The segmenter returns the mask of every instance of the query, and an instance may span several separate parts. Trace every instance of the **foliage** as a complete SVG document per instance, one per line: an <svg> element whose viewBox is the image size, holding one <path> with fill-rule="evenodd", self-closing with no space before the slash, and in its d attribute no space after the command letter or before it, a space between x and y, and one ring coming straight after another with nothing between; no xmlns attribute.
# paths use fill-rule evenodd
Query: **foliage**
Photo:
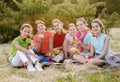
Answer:
<svg viewBox="0 0 120 82"><path fill-rule="evenodd" d="M93 20L96 13L96 9L95 5L90 5L88 2L88 0L84 0L83 2L83 0L79 0L77 4L73 4L64 2L64 3L56 5L53 5L49 11L50 14L59 15L63 17L72 18L74 21L76 18L85 17L89 24L90 24L90 20L91 22L92 18Z"/></svg>
<svg viewBox="0 0 120 82"><path fill-rule="evenodd" d="M77 4L65 3L60 4L56 5L53 5L50 10L49 13L63 16L72 18L83 17L89 17L87 16L91 17L89 16L94 16L95 14L96 9L94 5L90 5L88 2L88 0L84 0L83 2L83 0L79 0Z"/></svg>
<svg viewBox="0 0 120 82"><path fill-rule="evenodd" d="M104 7L108 9L107 10L106 13L110 15L114 12L117 12L120 16L120 5L119 7L120 3L120 0L89 0L90 4L95 4L96 3L103 2L107 5Z"/></svg>
<svg viewBox="0 0 120 82"><path fill-rule="evenodd" d="M76 4L78 1L79 0L71 0L71 4Z"/></svg>
<svg viewBox="0 0 120 82"><path fill-rule="evenodd" d="M33 26L33 34L36 34L37 30L35 24L36 19L37 20L41 20L45 22L46 24L47 29L52 28L52 20L57 18L58 19L59 19L63 22L64 26L62 26L66 29L67 29L68 24L72 22L75 22L75 20L71 18L64 17L59 15L49 14L37 14L29 16L23 21L29 23Z"/></svg>
<svg viewBox="0 0 120 82"><path fill-rule="evenodd" d="M6 4L1 1L0 4L1 11L0 14L0 18L1 16L0 20L1 18L0 23L0 37L1 35L0 39L0 43L5 43L11 40L15 37L16 37L17 34L19 34L18 29L15 23L14 17L16 17L14 16L18 14L14 12L10 9L10 8L6 6Z"/></svg>
<svg viewBox="0 0 120 82"><path fill-rule="evenodd" d="M119 21L120 23L119 17L120 19L119 6L119 0L116 1L116 2L112 0L111 1L107 0L8 0L10 1L5 0L1 0L0 3L0 25L2 30L4 26L6 29L5 33L6 32L7 33L7 29L11 29L17 31L17 35L15 35L15 32L13 35L9 34L8 33L7 36L9 35L13 36L12 39L15 38L15 36L19 35L19 27L24 23L30 23L33 27L34 34L36 33L35 20L39 20L37 19L43 20L48 28L52 28L52 27L51 23L54 18L57 18L61 20L64 24L65 29L67 29L67 25L72 22L75 23L76 18L84 17L87 21L89 26L87 27L90 27L91 21L96 18L99 18L104 24L107 30L111 28L117 24L119 24L116 26L120 26ZM3 36L1 30L0 29L0 33L3 38ZM11 40L9 37L6 42L10 40ZM113 5L108 5L111 4Z"/></svg>
<svg viewBox="0 0 120 82"><path fill-rule="evenodd" d="M16 4L20 10L20 13L26 16L35 14L40 13L38 14L47 13L50 7L50 5L49 1L47 2L48 1L38 0L23 0L21 3L16 1L17 0L13 0Z"/></svg>
<svg viewBox="0 0 120 82"><path fill-rule="evenodd" d="M100 15L99 13L99 17L102 21L103 22L107 33L109 34L110 29L112 26L112 28L117 26L118 23L118 26L120 22L118 22L119 18L119 14L116 12L114 12L110 15L108 15L104 12L107 10L103 10L103 11Z"/></svg>
<svg viewBox="0 0 120 82"><path fill-rule="evenodd" d="M17 0L13 0L16 5L17 5L20 10L21 11L17 12L16 18L15 16L14 19L17 25L18 24L20 28L20 24L21 25L26 22L27 24L27 22L23 20L26 20L26 18L31 16L32 15L38 14L39 13L40 14L47 13L50 7L49 1L37 0L22 0L22 2L18 2Z"/></svg>
<svg viewBox="0 0 120 82"><path fill-rule="evenodd" d="M14 0L3 0L4 2L4 4L5 2L7 6L15 11L19 11L19 9L17 5L12 1ZM21 0L16 0L19 1L23 1Z"/></svg>
<svg viewBox="0 0 120 82"><path fill-rule="evenodd" d="M105 0L106 4L107 12L107 14L112 14L113 12L117 12L120 16L120 0Z"/></svg>
<svg viewBox="0 0 120 82"><path fill-rule="evenodd" d="M63 3L64 0L51 0L51 3L54 5Z"/></svg>
<svg viewBox="0 0 120 82"><path fill-rule="evenodd" d="M14 38L17 37L15 36L19 34L19 33L17 29L13 29L8 26L4 25L0 25L0 43L6 43L10 41Z"/></svg>

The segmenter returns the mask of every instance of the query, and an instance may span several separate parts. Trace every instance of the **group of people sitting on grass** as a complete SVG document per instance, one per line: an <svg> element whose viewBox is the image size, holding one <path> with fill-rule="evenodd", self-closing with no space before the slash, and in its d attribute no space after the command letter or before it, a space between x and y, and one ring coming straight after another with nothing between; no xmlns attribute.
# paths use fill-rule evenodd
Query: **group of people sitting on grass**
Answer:
<svg viewBox="0 0 120 82"><path fill-rule="evenodd" d="M44 62L49 65L57 62L58 63L63 63L65 60L70 59L80 63L83 64L103 65L106 61L108 57L109 60L110 50L110 37L105 34L105 30L104 26L100 20L98 19L93 20L91 23L91 30L87 27L87 23L85 19L83 18L80 18L76 19L76 26L74 23L70 23L68 26L68 28L67 33L64 29L63 24L59 19L55 19L52 21L53 29L55 30L46 30L46 26L44 22L40 20L36 21L36 27L38 32L36 34L33 38L32 40L29 38L31 31L32 26L29 24L23 24L20 29L20 36L16 37L12 42L12 55L9 59L11 64L13 67L22 66L26 66L28 71L43 71L42 64Z"/></svg>

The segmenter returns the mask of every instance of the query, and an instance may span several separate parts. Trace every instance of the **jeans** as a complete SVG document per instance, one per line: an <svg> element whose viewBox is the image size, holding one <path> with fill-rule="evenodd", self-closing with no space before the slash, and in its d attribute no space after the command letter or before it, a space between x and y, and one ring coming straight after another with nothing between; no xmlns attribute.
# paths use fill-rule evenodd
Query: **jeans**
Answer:
<svg viewBox="0 0 120 82"><path fill-rule="evenodd" d="M44 55L46 54L38 52L34 49L33 48L34 53L38 55L39 57L39 62L49 62L49 58L46 56Z"/></svg>
<svg viewBox="0 0 120 82"><path fill-rule="evenodd" d="M99 56L100 54L99 53L95 53L93 58L95 58ZM104 56L102 59L102 60L106 60Z"/></svg>

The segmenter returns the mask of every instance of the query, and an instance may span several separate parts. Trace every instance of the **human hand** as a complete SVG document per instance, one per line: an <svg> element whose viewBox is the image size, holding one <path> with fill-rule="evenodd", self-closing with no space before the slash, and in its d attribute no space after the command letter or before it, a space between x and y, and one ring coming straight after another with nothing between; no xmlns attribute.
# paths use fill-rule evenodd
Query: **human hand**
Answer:
<svg viewBox="0 0 120 82"><path fill-rule="evenodd" d="M87 60L88 59L94 58L91 56L87 56Z"/></svg>
<svg viewBox="0 0 120 82"><path fill-rule="evenodd" d="M77 40L76 43L77 45L81 45L83 43L79 40Z"/></svg>
<svg viewBox="0 0 120 82"><path fill-rule="evenodd" d="M44 35L43 34L39 34L38 39L39 43L43 37L44 39Z"/></svg>
<svg viewBox="0 0 120 82"><path fill-rule="evenodd" d="M39 37L37 38L38 42L41 42L41 37Z"/></svg>
<svg viewBox="0 0 120 82"><path fill-rule="evenodd" d="M72 45L73 43L73 41L71 40L69 40L69 44Z"/></svg>

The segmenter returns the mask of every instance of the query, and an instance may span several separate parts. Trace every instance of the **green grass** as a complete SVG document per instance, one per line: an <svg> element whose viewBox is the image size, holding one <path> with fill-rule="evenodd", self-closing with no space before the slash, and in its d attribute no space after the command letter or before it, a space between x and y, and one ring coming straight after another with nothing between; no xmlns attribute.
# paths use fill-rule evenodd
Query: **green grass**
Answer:
<svg viewBox="0 0 120 82"><path fill-rule="evenodd" d="M12 68L12 67L8 62L8 58L11 54L11 43L6 43L8 44L0 44L0 82L119 82L120 80L120 67L116 68L112 68L108 67L106 69L102 69L96 66L89 66L75 65L71 64L73 65L65 64L67 65L54 65L47 68L45 68L43 72L29 72L25 69L20 69ZM120 42L119 40L114 38L113 40L111 48L112 48L112 51L119 52L120 48ZM117 35L113 35L112 34L113 38L115 36ZM116 36L119 36L119 35Z"/></svg>

